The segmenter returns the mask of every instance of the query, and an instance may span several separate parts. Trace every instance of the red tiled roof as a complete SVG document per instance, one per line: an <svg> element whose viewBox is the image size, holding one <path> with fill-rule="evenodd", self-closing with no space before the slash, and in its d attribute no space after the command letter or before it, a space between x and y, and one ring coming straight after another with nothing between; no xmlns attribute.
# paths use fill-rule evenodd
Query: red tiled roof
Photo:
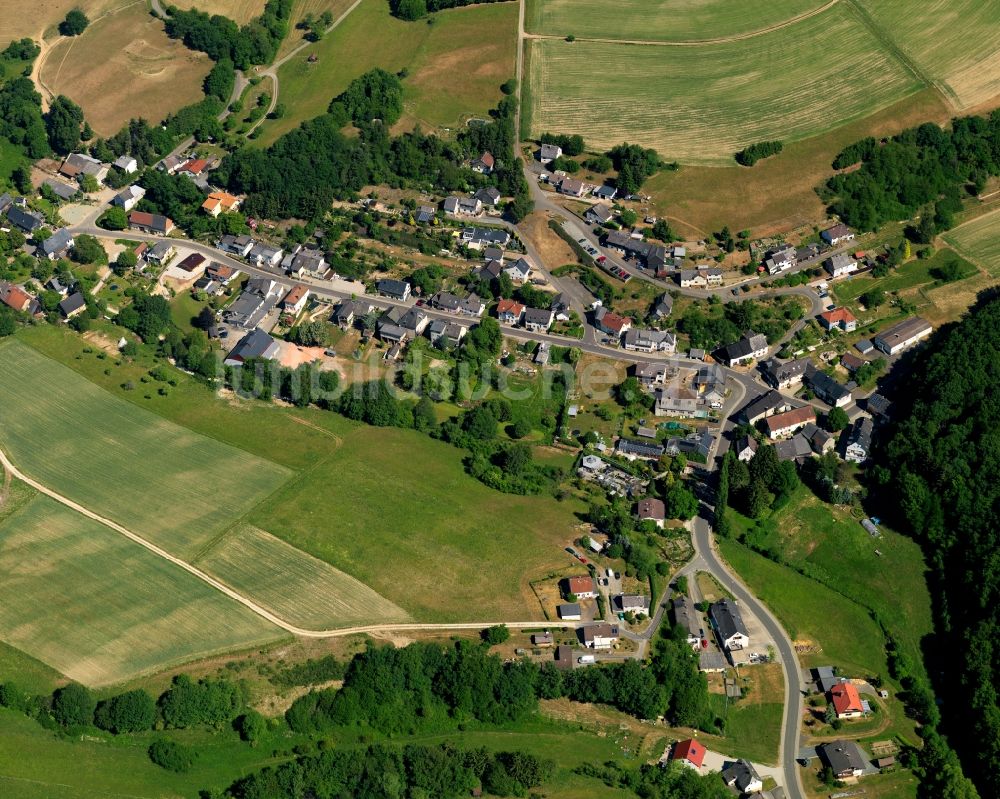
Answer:
<svg viewBox="0 0 1000 799"><path fill-rule="evenodd" d="M845 323L857 322L857 319L849 309L842 307L821 313L819 316L830 325L835 325Z"/></svg>
<svg viewBox="0 0 1000 799"><path fill-rule="evenodd" d="M811 405L795 409L769 417L764 421L769 431L774 431L786 428L795 424L804 424L815 419L815 412Z"/></svg>
<svg viewBox="0 0 1000 799"><path fill-rule="evenodd" d="M197 175L206 170L209 162L205 159L192 159L182 166L179 171L187 172L194 175Z"/></svg>
<svg viewBox="0 0 1000 799"><path fill-rule="evenodd" d="M600 324L604 329L619 332L619 334L626 325L631 325L631 318L623 317L612 312L607 312L601 319Z"/></svg>
<svg viewBox="0 0 1000 799"><path fill-rule="evenodd" d="M282 301L286 305L294 305L300 301L308 292L308 288L303 285L295 285L287 294Z"/></svg>
<svg viewBox="0 0 1000 799"><path fill-rule="evenodd" d="M699 768L703 765L703 761L706 753L706 748L695 740L691 739L687 739L676 744L671 755L671 760L685 760Z"/></svg>
<svg viewBox="0 0 1000 799"><path fill-rule="evenodd" d="M594 585L593 578L586 576L580 576L578 577L570 577L567 581L569 592L574 594L587 593L592 593L594 590Z"/></svg>
<svg viewBox="0 0 1000 799"><path fill-rule="evenodd" d="M847 713L854 712L859 713L863 711L863 707L859 693L856 687L850 683L840 683L833 688L830 692L831 701L838 715L843 715Z"/></svg>
<svg viewBox="0 0 1000 799"><path fill-rule="evenodd" d="M32 297L18 286L10 285L8 288L0 287L0 300L13 309L20 312L26 308Z"/></svg>
<svg viewBox="0 0 1000 799"><path fill-rule="evenodd" d="M662 500L655 498L646 498L638 501L638 515L640 519L648 519L661 520L665 518L665 505Z"/></svg>
<svg viewBox="0 0 1000 799"><path fill-rule="evenodd" d="M491 153L487 151L480 156L479 161L481 162L489 168L493 168L495 161L494 157Z"/></svg>
<svg viewBox="0 0 1000 799"><path fill-rule="evenodd" d="M498 315L500 314L511 313L518 316L524 312L524 306L516 301L511 299L501 299L498 304L497 309Z"/></svg>

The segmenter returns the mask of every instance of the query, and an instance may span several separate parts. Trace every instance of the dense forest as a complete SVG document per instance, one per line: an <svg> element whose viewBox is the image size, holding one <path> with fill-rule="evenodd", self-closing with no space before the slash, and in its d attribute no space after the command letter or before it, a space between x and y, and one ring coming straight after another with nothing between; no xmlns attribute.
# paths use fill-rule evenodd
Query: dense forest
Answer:
<svg viewBox="0 0 1000 799"><path fill-rule="evenodd" d="M933 216L937 233L950 228L953 214L960 209L962 198L981 193L989 176L1000 175L1000 111L995 111L988 117L974 116L954 119L948 131L931 122L909 129L881 143L872 138L866 138L847 147L834 159L833 168L844 169L860 163L859 169L830 177L821 193L830 204L830 209L846 223L863 231L875 230L886 222L907 220L919 214Z"/></svg>
<svg viewBox="0 0 1000 799"><path fill-rule="evenodd" d="M936 686L942 698L943 727L957 747L983 796L1000 796L1000 704L996 690L1000 678L1000 456L1000 297L995 294L982 300L961 322L939 332L908 370L909 378L897 391L896 426L884 453L884 465L875 470L888 501L885 513L895 512L923 545L927 558L937 620L936 639L926 647L930 660L928 672L941 675ZM939 709L929 708L931 750L947 753L942 740L933 732ZM965 786L935 795L970 796L975 792ZM951 762L950 773L956 775L958 765Z"/></svg>

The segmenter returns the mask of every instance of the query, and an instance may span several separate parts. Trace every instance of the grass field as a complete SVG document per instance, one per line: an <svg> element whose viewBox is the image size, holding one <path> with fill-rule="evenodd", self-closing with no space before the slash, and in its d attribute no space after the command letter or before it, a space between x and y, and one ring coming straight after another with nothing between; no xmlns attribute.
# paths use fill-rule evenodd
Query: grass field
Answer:
<svg viewBox="0 0 1000 799"><path fill-rule="evenodd" d="M855 6L862 9L893 45L899 48L926 78L940 88L958 110L963 110L1000 96L1000 5L980 0L926 0L916 6L909 0L851 0Z"/></svg>
<svg viewBox="0 0 1000 799"><path fill-rule="evenodd" d="M242 593L253 595L254 599L293 624L309 629L322 629L370 623L410 621L408 614L356 579L262 531L248 526L241 526L229 532L196 562L198 566Z"/></svg>
<svg viewBox="0 0 1000 799"><path fill-rule="evenodd" d="M530 110L532 134L549 130L583 134L592 148L603 148L625 141L637 141L657 149L664 157L688 164L731 163L733 153L752 142L776 138L792 143L863 117L920 89L920 83L849 9L839 5L781 30L743 40L687 47L641 46L589 41L531 40ZM614 65L617 87L597 78L604 65Z"/></svg>
<svg viewBox="0 0 1000 799"><path fill-rule="evenodd" d="M525 27L529 33L563 36L572 34L579 38L607 38L646 41L686 42L738 36L768 29L820 7L824 4L821 0L752 0L742 3L733 3L726 0L626 0L613 4L602 3L598 0L527 0Z"/></svg>
<svg viewBox="0 0 1000 799"><path fill-rule="evenodd" d="M287 469L190 432L112 396L66 368L18 342L10 341L0 346L0 404L5 410L0 440L14 462L29 475L95 511L104 514L177 554L189 557L288 478Z"/></svg>
<svg viewBox="0 0 1000 799"><path fill-rule="evenodd" d="M820 651L802 657L806 666L832 663L862 674L875 673L888 675L881 631L863 608L830 589L766 558L733 541L718 538L719 548L726 560L754 592L778 618L795 643L816 646Z"/></svg>
<svg viewBox="0 0 1000 799"><path fill-rule="evenodd" d="M278 53L279 59L303 42L306 31L295 28L308 14L317 17L327 10L331 13L335 22L352 4L355 0L297 0L293 3L291 20L289 26L289 33L285 38L280 47Z"/></svg>
<svg viewBox="0 0 1000 799"><path fill-rule="evenodd" d="M933 257L925 260L912 260L890 272L887 276L879 278L863 275L836 284L834 290L838 300L845 304L856 301L861 295L874 288L880 289L886 292L900 292L923 286L927 286L936 282L933 271L938 268L950 257L957 257L951 250L945 249L938 251ZM976 273L976 267L959 257L959 261L963 267L962 275L969 278Z"/></svg>
<svg viewBox="0 0 1000 799"><path fill-rule="evenodd" d="M459 450L413 431L379 428L358 428L343 436L343 445L322 462L294 479L249 517L250 522L350 574L418 618L433 621L521 619L539 618L540 610L528 583L567 563L562 549L574 536L572 511L583 510L574 502L499 494L465 475Z"/></svg>
<svg viewBox="0 0 1000 799"><path fill-rule="evenodd" d="M782 669L779 664L773 663L748 668L742 671L740 676L749 683L744 686L744 698L735 702L727 702L725 695L711 694L715 712L726 720L726 737L715 748L730 756L746 758L756 762L777 764L780 734L784 703L784 683Z"/></svg>
<svg viewBox="0 0 1000 799"><path fill-rule="evenodd" d="M468 117L483 117L502 97L498 86L513 75L516 49L517 6L513 3L473 6L435 13L434 24L404 21L391 17L385 0L364 0L337 29L283 65L278 72L280 83L280 100L288 110L284 118L264 123L258 142L268 144L303 121L323 114L334 97L346 88L350 81L376 66L395 73L405 68L409 74L404 80L404 117L398 128L420 124L426 131L462 125ZM319 60L311 64L306 59L313 53Z"/></svg>
<svg viewBox="0 0 1000 799"><path fill-rule="evenodd" d="M0 638L75 680L92 685L115 683L140 674L224 650L256 645L282 637L285 633L196 578L109 529L47 498L39 495L0 525L0 570L5 576L0 588Z"/></svg>
<svg viewBox="0 0 1000 799"><path fill-rule="evenodd" d="M60 41L48 54L41 71L41 81L55 93L68 96L81 106L89 123L99 135L112 136L131 118L141 117L155 121L162 120L167 114L202 98L202 81L211 68L211 62L204 54L187 49L181 42L166 37L162 22L150 16L145 3L133 3L122 10L96 20L79 36ZM101 53L101 58L95 60L94 53Z"/></svg>
<svg viewBox="0 0 1000 799"><path fill-rule="evenodd" d="M961 254L985 270L993 277L1000 277L1000 209L977 218L946 233L943 238Z"/></svg>

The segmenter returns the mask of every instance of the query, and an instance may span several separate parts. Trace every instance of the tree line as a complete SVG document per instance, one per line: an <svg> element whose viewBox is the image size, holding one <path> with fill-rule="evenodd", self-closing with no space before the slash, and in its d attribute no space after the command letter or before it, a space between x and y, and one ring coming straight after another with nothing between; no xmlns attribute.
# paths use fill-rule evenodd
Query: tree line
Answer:
<svg viewBox="0 0 1000 799"><path fill-rule="evenodd" d="M398 18L410 21L421 19L432 13L447 9L472 5L487 4L498 2L504 2L508 0L389 0L390 12Z"/></svg>
<svg viewBox="0 0 1000 799"><path fill-rule="evenodd" d="M282 41L287 34L292 5L292 0L268 0L261 16L240 27L229 18L219 15L210 15L197 9L183 10L168 5L165 26L168 37L182 40L188 48L204 52L215 62L230 61L239 69L244 70L254 65L267 64L273 60Z"/></svg>
<svg viewBox="0 0 1000 799"><path fill-rule="evenodd" d="M735 160L741 165L751 167L755 165L758 161L780 153L783 148L783 142L775 140L773 141L765 141L752 144L739 151L735 155Z"/></svg>

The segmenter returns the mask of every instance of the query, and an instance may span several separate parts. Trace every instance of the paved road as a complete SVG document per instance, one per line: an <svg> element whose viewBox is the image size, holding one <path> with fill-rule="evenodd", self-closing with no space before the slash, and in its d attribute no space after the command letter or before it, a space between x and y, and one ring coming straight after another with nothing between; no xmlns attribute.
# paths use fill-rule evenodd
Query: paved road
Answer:
<svg viewBox="0 0 1000 799"><path fill-rule="evenodd" d="M805 796L799 767L795 760L799 752L799 723L803 713L802 687L804 680L794 647L786 632L764 604L753 595L745 585L718 556L713 548L711 528L707 520L699 516L695 521L693 541L696 552L696 559L741 603L757 617L774 643L784 674L786 693L780 739L779 760L783 768L785 790L792 799L801 799Z"/></svg>

